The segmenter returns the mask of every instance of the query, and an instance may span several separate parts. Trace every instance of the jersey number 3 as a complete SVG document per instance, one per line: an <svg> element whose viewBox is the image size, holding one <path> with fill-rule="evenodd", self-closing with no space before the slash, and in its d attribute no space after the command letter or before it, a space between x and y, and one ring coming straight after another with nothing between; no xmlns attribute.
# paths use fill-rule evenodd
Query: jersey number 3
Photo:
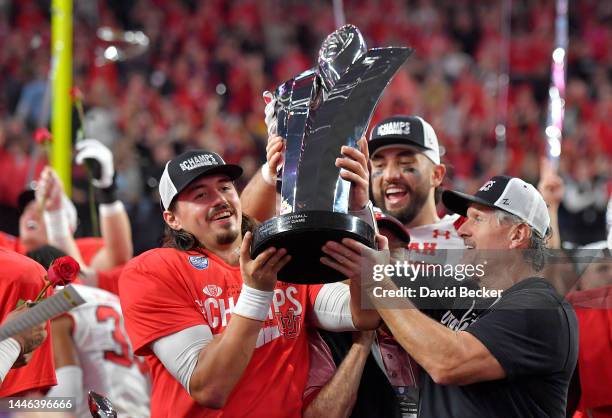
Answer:
<svg viewBox="0 0 612 418"><path fill-rule="evenodd" d="M111 319L114 323L114 328L112 334L113 339L120 347L121 352L119 353L113 350L106 350L104 353L104 358L109 361L128 368L132 366L132 360L130 357L129 345L126 337L122 331L120 325L121 318L120 315L116 310L109 306L99 306L96 311L96 317L99 322L105 322Z"/></svg>

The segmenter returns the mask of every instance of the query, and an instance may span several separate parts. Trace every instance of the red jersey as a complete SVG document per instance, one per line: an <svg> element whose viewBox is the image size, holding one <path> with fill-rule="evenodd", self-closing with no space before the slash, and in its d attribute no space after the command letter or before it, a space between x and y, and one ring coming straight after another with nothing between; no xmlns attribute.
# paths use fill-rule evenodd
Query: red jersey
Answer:
<svg viewBox="0 0 612 418"><path fill-rule="evenodd" d="M85 264L89 265L94 257L104 246L104 242L103 238L95 237L87 237L83 238L74 239ZM20 238L0 231L0 248L6 248L25 255L27 251L25 247L21 243Z"/></svg>
<svg viewBox="0 0 612 418"><path fill-rule="evenodd" d="M610 395L610 388L612 384L612 285L607 287L592 289L570 293L567 298L575 310L579 327L579 352L578 361L581 389L581 397L578 409L587 416L600 417L612 417L612 399Z"/></svg>
<svg viewBox="0 0 612 418"><path fill-rule="evenodd" d="M19 300L34 300L44 285L45 269L36 262L11 250L0 248L0 323L4 321L9 312L14 310ZM0 385L0 398L14 395L29 390L45 390L56 384L55 371L50 333L49 322L46 326L48 335L44 342L34 352L31 360L28 365L17 369L11 369L4 380ZM53 291L49 289L48 296Z"/></svg>
<svg viewBox="0 0 612 418"><path fill-rule="evenodd" d="M13 236L4 232L0 231L0 248L4 248L23 254L26 252L21 243L18 237Z"/></svg>
<svg viewBox="0 0 612 418"><path fill-rule="evenodd" d="M270 418L301 417L302 399L308 373L309 358L305 319L310 313L320 286L298 285L278 282L268 318L263 324L250 362L222 410L207 409L197 404L178 381L168 372L148 346L156 340L196 325L208 325L214 336L222 333L228 323L242 287L240 267L229 265L213 253L193 251L186 252L168 248L162 248L149 251L130 261L124 269L119 282L120 298L127 331L137 354L146 356L153 382L151 405L151 417L263 417Z"/></svg>
<svg viewBox="0 0 612 418"><path fill-rule="evenodd" d="M111 269L102 271L97 271L98 278L98 282L97 287L104 290L117 295L119 294L118 285L119 278L126 264L122 264Z"/></svg>

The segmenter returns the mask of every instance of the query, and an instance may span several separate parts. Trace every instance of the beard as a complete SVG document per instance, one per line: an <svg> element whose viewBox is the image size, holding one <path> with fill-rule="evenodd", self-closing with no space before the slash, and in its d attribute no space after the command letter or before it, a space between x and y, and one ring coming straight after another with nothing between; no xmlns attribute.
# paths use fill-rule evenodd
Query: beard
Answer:
<svg viewBox="0 0 612 418"><path fill-rule="evenodd" d="M218 245L225 245L233 243L233 242L237 239L239 232L236 228L232 227L230 227L231 229L222 232L218 234L217 234L215 238Z"/></svg>
<svg viewBox="0 0 612 418"><path fill-rule="evenodd" d="M379 196L375 197L375 204L385 212L399 220L402 224L406 225L412 222L420 212L426 203L429 193L430 185L425 183L421 183L414 190L405 185L410 196L410 201L406 206L399 208L391 209L387 208L382 190Z"/></svg>
<svg viewBox="0 0 612 418"><path fill-rule="evenodd" d="M225 245L233 243L237 238L240 232L240 226L233 225L233 223L222 227L222 230L215 233L215 240L218 245ZM232 206L226 203L217 206L211 209L208 219L210 221L217 212L224 211L230 211L232 215L236 214L236 209Z"/></svg>

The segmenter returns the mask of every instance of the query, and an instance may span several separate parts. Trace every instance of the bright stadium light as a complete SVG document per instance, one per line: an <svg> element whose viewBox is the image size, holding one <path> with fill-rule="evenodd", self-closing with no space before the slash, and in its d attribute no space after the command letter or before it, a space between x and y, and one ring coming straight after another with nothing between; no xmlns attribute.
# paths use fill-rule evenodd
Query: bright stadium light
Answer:
<svg viewBox="0 0 612 418"><path fill-rule="evenodd" d="M555 138L549 138L548 142L549 148L549 155L554 158L558 158L560 156L561 152L561 145L559 139Z"/></svg>
<svg viewBox="0 0 612 418"><path fill-rule="evenodd" d="M553 60L555 63L562 64L564 60L565 56L565 50L562 48L558 47L553 51L552 56Z"/></svg>
<svg viewBox="0 0 612 418"><path fill-rule="evenodd" d="M114 46L109 46L104 52L104 56L107 60L112 61L117 61L119 57L118 51L116 47Z"/></svg>

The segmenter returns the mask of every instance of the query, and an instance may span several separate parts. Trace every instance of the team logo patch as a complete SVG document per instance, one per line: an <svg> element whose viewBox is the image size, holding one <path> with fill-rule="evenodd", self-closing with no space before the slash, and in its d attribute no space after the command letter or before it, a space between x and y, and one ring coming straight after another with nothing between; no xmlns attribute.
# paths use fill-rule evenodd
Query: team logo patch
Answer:
<svg viewBox="0 0 612 418"><path fill-rule="evenodd" d="M189 261L192 266L199 270L203 270L207 268L209 264L209 260L208 257L204 256L189 256Z"/></svg>
<svg viewBox="0 0 612 418"><path fill-rule="evenodd" d="M492 188L495 183L495 181L494 180L490 180L482 186L479 190L479 191L483 191L487 192L488 191Z"/></svg>
<svg viewBox="0 0 612 418"><path fill-rule="evenodd" d="M212 284L206 286L202 289L203 293L204 293L210 297L216 298L220 296L222 292L222 288L216 285Z"/></svg>
<svg viewBox="0 0 612 418"><path fill-rule="evenodd" d="M295 315L295 312L293 308L289 308L284 316L280 312L276 314L281 335L287 338L291 339L295 339L299 335L301 328L301 315Z"/></svg>

